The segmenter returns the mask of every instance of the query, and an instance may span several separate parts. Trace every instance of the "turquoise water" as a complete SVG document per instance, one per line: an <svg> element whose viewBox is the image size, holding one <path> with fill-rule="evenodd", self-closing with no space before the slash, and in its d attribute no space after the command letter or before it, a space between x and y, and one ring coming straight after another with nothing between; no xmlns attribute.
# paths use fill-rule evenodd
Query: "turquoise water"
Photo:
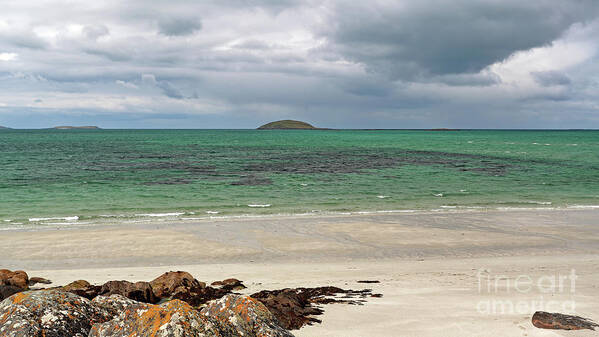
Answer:
<svg viewBox="0 0 599 337"><path fill-rule="evenodd" d="M164 217L184 218L239 215L470 208L536 207L570 207L599 205L599 131L461 131L457 132L324 130L312 131L200 130L0 130L0 226L19 226L91 221Z"/></svg>

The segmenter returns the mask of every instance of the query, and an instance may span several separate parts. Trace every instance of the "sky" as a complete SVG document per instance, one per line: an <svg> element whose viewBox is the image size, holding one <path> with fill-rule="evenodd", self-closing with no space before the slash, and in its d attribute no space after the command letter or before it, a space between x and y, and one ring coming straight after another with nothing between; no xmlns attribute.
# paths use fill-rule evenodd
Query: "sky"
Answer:
<svg viewBox="0 0 599 337"><path fill-rule="evenodd" d="M0 125L17 128L42 128L60 125L95 125L105 128L251 128L278 119L304 120L322 128L599 128L599 0L371 0L367 1L297 0L130 0L126 1L0 0Z"/></svg>

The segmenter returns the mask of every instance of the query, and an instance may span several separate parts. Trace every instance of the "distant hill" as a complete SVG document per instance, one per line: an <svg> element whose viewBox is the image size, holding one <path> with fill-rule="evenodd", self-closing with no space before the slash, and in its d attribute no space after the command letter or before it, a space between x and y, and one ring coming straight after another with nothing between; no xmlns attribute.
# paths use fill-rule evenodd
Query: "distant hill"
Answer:
<svg viewBox="0 0 599 337"><path fill-rule="evenodd" d="M10 129L10 128L2 126L0 126L0 129Z"/></svg>
<svg viewBox="0 0 599 337"><path fill-rule="evenodd" d="M281 120L279 121L271 122L261 126L258 128L259 130L278 129L318 129L313 126L305 122L292 120Z"/></svg>
<svg viewBox="0 0 599 337"><path fill-rule="evenodd" d="M77 129L100 129L99 127L95 126L57 126L52 129L66 130Z"/></svg>

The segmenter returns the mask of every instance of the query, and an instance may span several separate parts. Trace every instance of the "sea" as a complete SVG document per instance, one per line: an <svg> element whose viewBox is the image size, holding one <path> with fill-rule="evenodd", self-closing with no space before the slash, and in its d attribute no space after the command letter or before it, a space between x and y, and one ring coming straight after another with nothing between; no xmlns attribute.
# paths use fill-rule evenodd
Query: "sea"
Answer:
<svg viewBox="0 0 599 337"><path fill-rule="evenodd" d="M248 217L290 215L357 214L384 212L400 212L548 208L582 209L599 207L599 131L498 130L425 131L419 130L47 130L0 130L0 230L48 228L89 225L98 223L121 224L151 221L189 221L218 217Z"/></svg>

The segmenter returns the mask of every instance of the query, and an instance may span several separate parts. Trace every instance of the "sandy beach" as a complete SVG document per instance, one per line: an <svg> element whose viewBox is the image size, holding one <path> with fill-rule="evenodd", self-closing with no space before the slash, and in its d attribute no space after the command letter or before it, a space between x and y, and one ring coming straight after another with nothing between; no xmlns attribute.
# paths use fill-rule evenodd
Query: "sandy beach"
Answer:
<svg viewBox="0 0 599 337"><path fill-rule="evenodd" d="M294 332L298 336L597 336L595 332L574 332L543 330L533 327L530 320L535 310L558 312L599 320L599 236L597 232L599 210L569 210L529 209L502 211L459 211L346 215L211 219L181 222L155 222L39 230L35 231L3 231L0 235L0 253L2 268L26 270L31 275L51 279L55 285L62 285L77 279L100 283L110 280L150 280L168 270L186 270L200 280L210 282L229 277L241 278L248 287L243 294L265 289L332 285L352 289L372 288L374 292L383 294L383 298L370 298L364 306L336 304L324 306L323 322ZM357 280L379 280L374 284L360 284Z"/></svg>

